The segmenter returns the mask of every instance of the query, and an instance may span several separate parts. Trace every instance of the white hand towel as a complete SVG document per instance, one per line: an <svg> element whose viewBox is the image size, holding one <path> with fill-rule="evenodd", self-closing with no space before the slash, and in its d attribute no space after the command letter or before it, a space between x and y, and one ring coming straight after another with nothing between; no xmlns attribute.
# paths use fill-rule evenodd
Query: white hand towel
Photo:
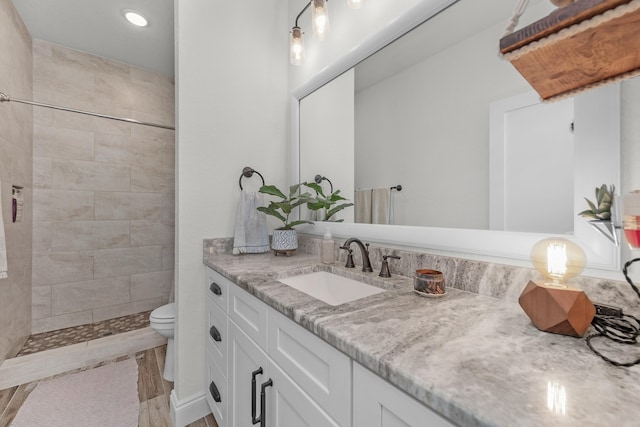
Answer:
<svg viewBox="0 0 640 427"><path fill-rule="evenodd" d="M2 185L0 181L0 279L7 278L8 276L8 270L7 255L5 234L3 217L2 212L2 190L1 192Z"/></svg>
<svg viewBox="0 0 640 427"><path fill-rule="evenodd" d="M380 188L372 189L371 214L372 219L371 224L389 224L390 212L390 187L384 187Z"/></svg>
<svg viewBox="0 0 640 427"><path fill-rule="evenodd" d="M366 223L370 224L372 219L371 204L372 191L369 187L369 189L356 189L354 198L355 202L355 223Z"/></svg>
<svg viewBox="0 0 640 427"><path fill-rule="evenodd" d="M257 210L257 207L263 206L263 199L262 194L243 190L241 196L238 207L235 225L233 254L236 255L246 253L264 253L270 251L267 222L265 214Z"/></svg>

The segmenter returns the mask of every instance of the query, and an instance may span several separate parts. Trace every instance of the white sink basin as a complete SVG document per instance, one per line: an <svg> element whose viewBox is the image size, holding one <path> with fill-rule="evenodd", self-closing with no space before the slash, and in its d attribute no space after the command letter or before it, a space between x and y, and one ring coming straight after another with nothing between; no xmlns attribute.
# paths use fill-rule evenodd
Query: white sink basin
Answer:
<svg viewBox="0 0 640 427"><path fill-rule="evenodd" d="M353 301L365 297L383 292L385 290L324 271L312 273L289 277L290 278L279 279L280 282L303 292L330 305L334 306Z"/></svg>

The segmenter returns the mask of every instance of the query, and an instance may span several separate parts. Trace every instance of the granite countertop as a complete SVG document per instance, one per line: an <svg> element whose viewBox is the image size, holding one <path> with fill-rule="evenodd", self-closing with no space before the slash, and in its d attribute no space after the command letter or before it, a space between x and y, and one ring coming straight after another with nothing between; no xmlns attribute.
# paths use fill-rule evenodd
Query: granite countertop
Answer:
<svg viewBox="0 0 640 427"><path fill-rule="evenodd" d="M538 331L513 299L500 299L459 290L448 285L446 297L431 299L414 294L412 279L398 276L383 280L374 273L361 273L360 268L346 269L337 263L327 266L319 263L319 256L299 253L291 257L275 257L271 254L236 256L228 254L204 256L204 263L396 386L460 426L637 426L640 418L640 366L620 368L609 365L590 351L582 339ZM330 268L340 274L384 287L385 292L338 306L331 306L281 283L276 279ZM634 346L621 346L598 338L597 347L612 352L616 359L630 361L640 356L640 349Z"/></svg>

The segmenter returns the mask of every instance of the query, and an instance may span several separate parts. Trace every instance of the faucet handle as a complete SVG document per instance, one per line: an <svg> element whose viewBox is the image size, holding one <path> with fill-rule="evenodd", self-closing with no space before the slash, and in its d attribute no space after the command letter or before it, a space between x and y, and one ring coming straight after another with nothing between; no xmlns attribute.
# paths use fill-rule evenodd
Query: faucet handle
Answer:
<svg viewBox="0 0 640 427"><path fill-rule="evenodd" d="M388 258L397 259L401 259L401 257L392 255L384 255L383 257L383 261L381 266L381 270L379 274L379 277L387 277L385 278L391 277L391 275L388 262Z"/></svg>
<svg viewBox="0 0 640 427"><path fill-rule="evenodd" d="M346 250L348 251L347 260L345 266L345 268L355 268L355 264L353 258L353 250L348 247L344 246L340 246L340 249Z"/></svg>

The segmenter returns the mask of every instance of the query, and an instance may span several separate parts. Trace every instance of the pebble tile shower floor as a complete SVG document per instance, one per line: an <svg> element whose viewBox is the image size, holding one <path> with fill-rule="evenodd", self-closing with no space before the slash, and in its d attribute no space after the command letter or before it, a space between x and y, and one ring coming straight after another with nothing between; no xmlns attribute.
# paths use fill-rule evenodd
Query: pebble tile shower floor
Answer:
<svg viewBox="0 0 640 427"><path fill-rule="evenodd" d="M107 336L131 331L147 327L149 326L149 316L152 311L147 311L131 315L116 318L94 323L36 334L31 336L17 355L17 357L80 343Z"/></svg>

